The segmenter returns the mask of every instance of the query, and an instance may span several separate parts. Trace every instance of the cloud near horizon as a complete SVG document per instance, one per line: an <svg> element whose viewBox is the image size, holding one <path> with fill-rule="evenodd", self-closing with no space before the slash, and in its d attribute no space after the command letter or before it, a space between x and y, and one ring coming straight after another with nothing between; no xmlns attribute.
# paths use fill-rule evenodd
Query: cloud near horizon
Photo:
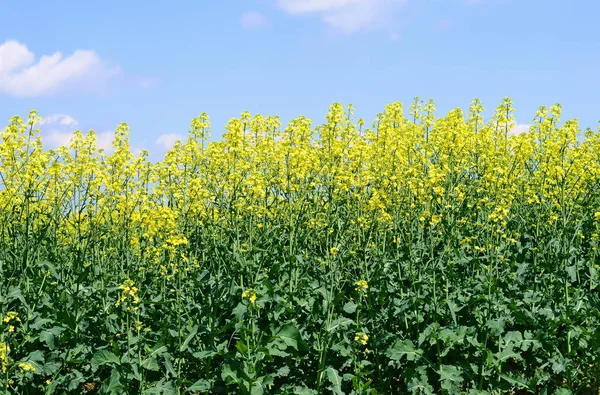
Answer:
<svg viewBox="0 0 600 395"><path fill-rule="evenodd" d="M155 142L156 144L160 146L166 151L170 150L175 144L178 140L184 141L185 137L185 136L181 134L173 133L166 133L168 134L163 134L159 136Z"/></svg>
<svg viewBox="0 0 600 395"><path fill-rule="evenodd" d="M519 135L528 132L532 126L531 124L517 124L513 126L513 128L507 133L510 135Z"/></svg>
<svg viewBox="0 0 600 395"><path fill-rule="evenodd" d="M41 137L43 144L51 148L55 149L61 146L69 146L73 134L78 128L79 122L69 115L65 114L54 114L43 118L40 123ZM104 149L105 153L109 153L113 151L111 144L114 138L114 134L111 130L99 133L96 133L96 147Z"/></svg>

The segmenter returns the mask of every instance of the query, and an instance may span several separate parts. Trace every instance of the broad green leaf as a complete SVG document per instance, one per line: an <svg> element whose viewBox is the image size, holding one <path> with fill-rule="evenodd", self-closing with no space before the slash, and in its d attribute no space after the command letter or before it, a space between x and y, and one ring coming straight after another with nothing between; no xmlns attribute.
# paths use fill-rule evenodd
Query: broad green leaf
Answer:
<svg viewBox="0 0 600 395"><path fill-rule="evenodd" d="M333 393L339 395L344 395L341 388L342 383L342 379L339 375L338 371L332 367L331 366L326 369L326 374L328 379L331 384L330 388Z"/></svg>
<svg viewBox="0 0 600 395"><path fill-rule="evenodd" d="M101 393L106 394L115 395L119 395L123 394L124 387L121 381L121 375L117 369L113 369L109 381L103 384L101 388Z"/></svg>
<svg viewBox="0 0 600 395"><path fill-rule="evenodd" d="M201 379L192 384L189 388L188 386L188 391L196 391L209 392L211 388L211 384L207 380Z"/></svg>
<svg viewBox="0 0 600 395"><path fill-rule="evenodd" d="M506 374L502 373L504 374L500 374L500 377L517 388L521 388L530 389L528 383L523 379L522 378L511 375Z"/></svg>
<svg viewBox="0 0 600 395"><path fill-rule="evenodd" d="M308 351L308 346L302 337L299 331L295 326L291 325L286 325L277 333L277 337L281 339L288 346L293 348L298 351L299 350Z"/></svg>
<svg viewBox="0 0 600 395"><path fill-rule="evenodd" d="M423 350L415 348L414 344L409 340L398 340L393 346L388 349L385 353L390 359L395 360L401 360L405 355L408 361L413 361L420 357L423 353Z"/></svg>
<svg viewBox="0 0 600 395"><path fill-rule="evenodd" d="M351 314L355 313L356 310L358 306L355 302L351 301L348 301L343 307L343 309L346 313Z"/></svg>
<svg viewBox="0 0 600 395"><path fill-rule="evenodd" d="M290 368L286 365L278 369L276 376L281 377L286 377L288 376L290 372Z"/></svg>
<svg viewBox="0 0 600 395"><path fill-rule="evenodd" d="M107 350L99 350L93 356L91 361L91 365L93 370L97 370L98 367L107 364L119 364L119 358L113 353Z"/></svg>
<svg viewBox="0 0 600 395"><path fill-rule="evenodd" d="M317 391L306 386L295 386L293 389L293 394L298 395L316 395L317 393Z"/></svg>
<svg viewBox="0 0 600 395"><path fill-rule="evenodd" d="M160 370L157 359L153 356L147 358L143 361L141 366L146 369L149 370L154 371L158 371Z"/></svg>
<svg viewBox="0 0 600 395"><path fill-rule="evenodd" d="M410 379L408 382L407 388L411 393L424 394L434 394L434 389L429 383L427 372L427 368L424 366L419 366L409 375Z"/></svg>
<svg viewBox="0 0 600 395"><path fill-rule="evenodd" d="M344 328L352 324L354 324L354 321L350 319L341 317L337 319L332 322L330 326L328 326L327 331L331 332L340 327Z"/></svg>
<svg viewBox="0 0 600 395"><path fill-rule="evenodd" d="M20 289L16 287L12 286L9 289L4 301L9 302L14 301L15 299L19 300L22 304L23 306L28 307L28 305Z"/></svg>
<svg viewBox="0 0 600 395"><path fill-rule="evenodd" d="M182 352L186 350L187 349L190 342L197 333L199 327L197 326L199 325L195 325L190 331L190 332L182 344L180 348L180 352Z"/></svg>
<svg viewBox="0 0 600 395"><path fill-rule="evenodd" d="M461 374L463 373L460 368L456 366L452 365L441 365L437 372L440 376L440 379L442 388L451 391L457 388L458 384L462 383L463 379Z"/></svg>

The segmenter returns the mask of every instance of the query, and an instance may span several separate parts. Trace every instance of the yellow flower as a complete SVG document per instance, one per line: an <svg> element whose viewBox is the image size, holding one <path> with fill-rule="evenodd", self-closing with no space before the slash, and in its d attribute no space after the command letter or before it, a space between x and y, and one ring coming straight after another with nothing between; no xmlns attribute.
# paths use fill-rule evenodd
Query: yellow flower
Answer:
<svg viewBox="0 0 600 395"><path fill-rule="evenodd" d="M363 345L366 345L369 337L368 336L368 335L362 332L357 332L355 336L354 341L358 342Z"/></svg>
<svg viewBox="0 0 600 395"><path fill-rule="evenodd" d="M331 247L330 250L330 254L334 256L338 254L339 250L339 248L335 247Z"/></svg>
<svg viewBox="0 0 600 395"><path fill-rule="evenodd" d="M13 311L9 311L11 312L7 312L6 316L3 318L3 322L6 323L8 323L12 321L21 322L20 318L18 317L18 313Z"/></svg>
<svg viewBox="0 0 600 395"><path fill-rule="evenodd" d="M30 371L33 372L37 370L35 368L31 363L27 362L20 362L19 361L18 366L21 370L21 371L26 372Z"/></svg>
<svg viewBox="0 0 600 395"><path fill-rule="evenodd" d="M242 299L247 299L251 302L249 303L253 303L256 301L257 297L257 295L254 289L248 289L242 292Z"/></svg>
<svg viewBox="0 0 600 395"><path fill-rule="evenodd" d="M355 290L366 290L368 289L368 285L367 281L363 280L360 280L355 283L355 286L356 284Z"/></svg>
<svg viewBox="0 0 600 395"><path fill-rule="evenodd" d="M135 304L139 303L139 299L136 295L138 291L138 288L134 286L134 282L128 279L123 282L119 287L122 291L119 300L115 304L116 307L118 307L129 299ZM127 310L131 310L128 307Z"/></svg>
<svg viewBox="0 0 600 395"><path fill-rule="evenodd" d="M10 352L10 348L7 344L3 343L0 343L0 369L3 373L7 370L8 360L8 355Z"/></svg>

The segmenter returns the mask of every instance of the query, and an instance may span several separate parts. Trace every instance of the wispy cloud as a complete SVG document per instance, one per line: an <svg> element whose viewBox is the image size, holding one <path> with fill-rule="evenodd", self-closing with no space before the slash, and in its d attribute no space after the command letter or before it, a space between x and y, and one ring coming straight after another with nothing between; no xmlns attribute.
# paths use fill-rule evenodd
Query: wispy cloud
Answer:
<svg viewBox="0 0 600 395"><path fill-rule="evenodd" d="M254 29L264 27L268 25L268 19L262 14L258 12L251 11L245 13L240 19L240 24L242 28L247 29Z"/></svg>
<svg viewBox="0 0 600 395"><path fill-rule="evenodd" d="M78 126L78 122L69 115L65 114L54 114L43 118L39 125L58 125L62 127L72 128L76 128Z"/></svg>
<svg viewBox="0 0 600 395"><path fill-rule="evenodd" d="M519 135L525 133L529 131L532 125L528 124L517 124L507 133L510 135Z"/></svg>
<svg viewBox="0 0 600 395"><path fill-rule="evenodd" d="M66 88L84 89L94 91L101 91L105 89L106 84L120 73L120 69L109 65L98 57L94 51L84 50L77 51L66 57L60 52L56 52L50 55L43 55L36 62L36 56L23 44L13 40L9 40L0 45L0 93L18 97L29 97L44 96L56 93Z"/></svg>
<svg viewBox="0 0 600 395"><path fill-rule="evenodd" d="M405 4L406 0L277 0L277 5L284 11L291 14L311 14L318 15L324 23L344 33L352 33L363 29L377 27L382 27L386 25L390 22L390 18Z"/></svg>
<svg viewBox="0 0 600 395"><path fill-rule="evenodd" d="M45 147L54 149L63 146L68 146L72 138L73 134L78 128L79 122L69 115L65 114L55 114L47 116L40 122L41 136L42 141ZM111 130L99 133L96 133L96 146L105 150L106 154L112 152L111 144L114 138L114 134Z"/></svg>
<svg viewBox="0 0 600 395"><path fill-rule="evenodd" d="M155 87L158 83L158 78L156 77L139 77L135 79L136 85L136 86L143 89L150 89Z"/></svg>
<svg viewBox="0 0 600 395"><path fill-rule="evenodd" d="M156 141L156 143L160 146L165 150L170 150L175 144L178 140L184 140L185 136L181 134L173 133L170 133L166 134L160 135Z"/></svg>

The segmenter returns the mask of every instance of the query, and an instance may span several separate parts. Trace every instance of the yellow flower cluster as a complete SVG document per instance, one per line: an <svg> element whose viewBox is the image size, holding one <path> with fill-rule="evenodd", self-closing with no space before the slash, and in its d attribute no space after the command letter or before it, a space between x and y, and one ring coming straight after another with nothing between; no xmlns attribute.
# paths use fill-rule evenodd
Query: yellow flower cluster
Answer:
<svg viewBox="0 0 600 395"><path fill-rule="evenodd" d="M0 369L2 372L6 372L8 364L8 355L10 352L10 348L7 344L3 343L0 343Z"/></svg>
<svg viewBox="0 0 600 395"><path fill-rule="evenodd" d="M313 127L311 120L298 116L283 129L278 116L263 117L245 112L228 122L222 140L207 144L211 122L205 113L192 120L187 140L178 142L159 163L151 163L145 150L135 156L130 150L128 125L122 124L116 129L110 156L97 147L97 134L75 132L68 147L44 151L36 126L41 120L34 111L27 122L16 116L1 134L0 173L4 175L0 191L0 204L14 209L3 211L1 221L15 224L23 219L18 210L28 209L33 233L50 223L57 223L54 230L60 244L107 245L112 240L122 240L144 264L160 266L163 257L180 257L188 244L187 230L206 226L227 227L248 219L257 230L282 221L290 222L308 200L315 205L301 222L316 232L333 232L330 221L335 201L343 201L349 216L349 238L369 228L385 231L400 220L418 224L421 230L444 234L446 220L462 223L482 223L482 229L502 234L517 204L535 205L546 204L570 211L579 201L565 197L584 197L584 189L600 175L600 165L596 159L600 148L600 136L587 131L583 143L577 140L580 129L575 119L558 128L561 106L541 107L530 130L517 135L511 132L515 124L511 99L503 100L488 123L483 122L481 101L475 99L466 115L458 108L435 120L433 101L423 104L419 97L411 105L406 118L401 103L390 103L377 117L371 128L365 128L364 120L353 122L354 107L333 103L322 126ZM170 276L188 267L185 258L167 268ZM119 259L117 249L112 246L100 249L103 258ZM547 214L550 221L557 222L559 210ZM329 248L330 256L339 254L338 246ZM599 213L590 213L598 221Z"/></svg>
<svg viewBox="0 0 600 395"><path fill-rule="evenodd" d="M359 291L360 290L366 290L368 289L368 285L367 281L363 280L360 280L355 283L355 286L356 284L355 290Z"/></svg>
<svg viewBox="0 0 600 395"><path fill-rule="evenodd" d="M254 303L256 301L257 297L257 295L254 289L248 289L242 292L242 299L248 299L250 303Z"/></svg>
<svg viewBox="0 0 600 395"><path fill-rule="evenodd" d="M14 324L18 322L20 324L21 320L18 316L18 312L10 311L12 312L7 312L7 313L3 319L3 322L9 324L9 332L14 332L15 328Z"/></svg>
<svg viewBox="0 0 600 395"><path fill-rule="evenodd" d="M23 372L32 372L36 371L36 368L29 362L19 362L18 365L19 369Z"/></svg>
<svg viewBox="0 0 600 395"><path fill-rule="evenodd" d="M134 304L139 304L139 299L137 296L138 288L135 286L133 281L128 279L124 281L125 282L118 287L121 289L121 293L120 297L114 306L118 307L125 302L129 300ZM126 309L131 309L128 305Z"/></svg>
<svg viewBox="0 0 600 395"><path fill-rule="evenodd" d="M368 336L368 335L362 332L357 332L355 335L354 341L355 341L361 344L362 345L366 345L369 337Z"/></svg>

